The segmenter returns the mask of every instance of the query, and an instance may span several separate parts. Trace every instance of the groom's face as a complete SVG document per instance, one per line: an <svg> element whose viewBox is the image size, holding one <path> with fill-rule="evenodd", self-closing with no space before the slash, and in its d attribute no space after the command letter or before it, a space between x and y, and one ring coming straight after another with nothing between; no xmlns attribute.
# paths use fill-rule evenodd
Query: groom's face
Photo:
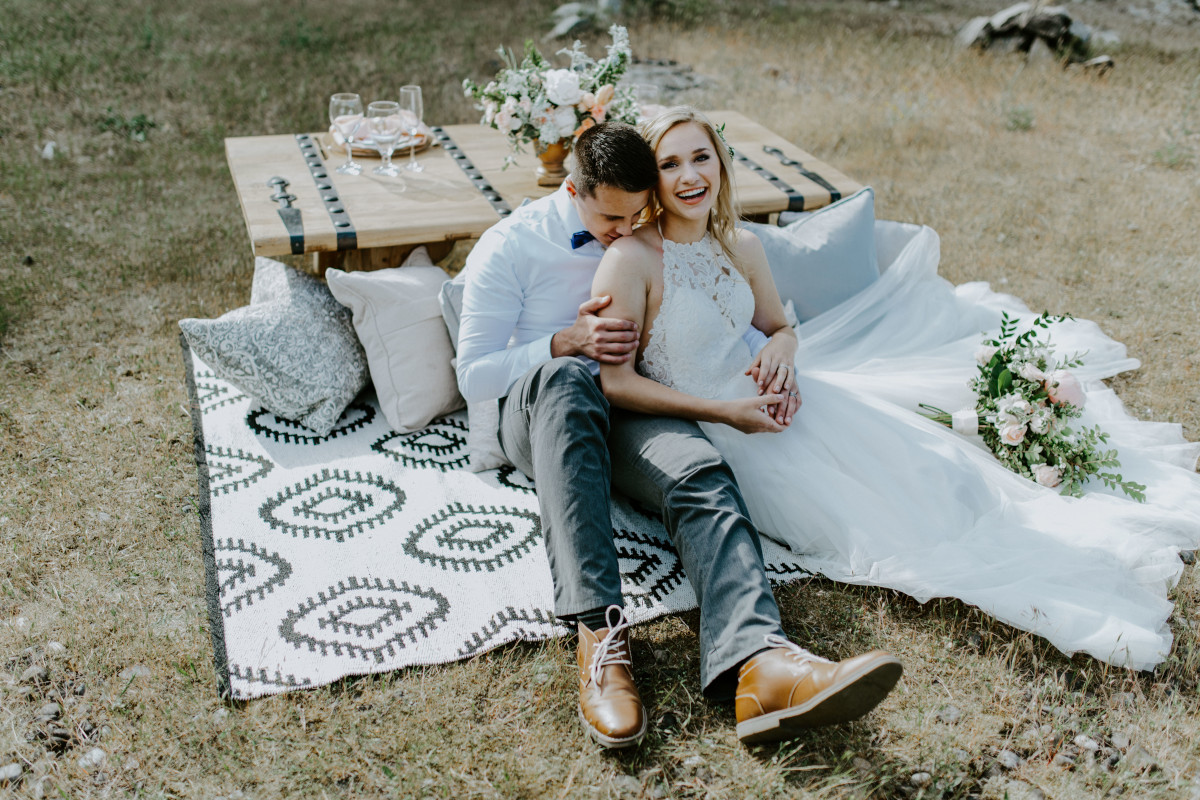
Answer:
<svg viewBox="0 0 1200 800"><path fill-rule="evenodd" d="M649 201L650 191L631 193L612 186L603 185L597 186L591 195L583 195L568 179L567 186L584 226L603 246L608 246L617 239L631 234L634 226Z"/></svg>

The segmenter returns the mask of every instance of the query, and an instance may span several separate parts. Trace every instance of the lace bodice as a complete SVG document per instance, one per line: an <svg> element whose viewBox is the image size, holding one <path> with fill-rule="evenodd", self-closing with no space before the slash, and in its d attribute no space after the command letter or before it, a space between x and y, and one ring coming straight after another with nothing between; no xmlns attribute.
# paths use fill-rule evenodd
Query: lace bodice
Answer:
<svg viewBox="0 0 1200 800"><path fill-rule="evenodd" d="M663 237L663 298L658 314L652 322L649 337L638 364L639 373L658 382L696 396L711 397L717 396L731 378L744 372L750 362L749 348L741 337L751 323L754 311L754 296L749 284L707 233L700 241L689 244L676 243Z"/></svg>

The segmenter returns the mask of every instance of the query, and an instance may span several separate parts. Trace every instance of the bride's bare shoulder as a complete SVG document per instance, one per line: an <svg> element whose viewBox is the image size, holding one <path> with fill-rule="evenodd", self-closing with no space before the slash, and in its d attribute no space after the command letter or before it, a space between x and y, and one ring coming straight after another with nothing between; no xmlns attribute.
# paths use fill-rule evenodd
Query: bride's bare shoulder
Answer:
<svg viewBox="0 0 1200 800"><path fill-rule="evenodd" d="M644 227L635 231L632 235L619 238L608 247L608 253L613 255L610 259L606 253L606 259L611 261L621 269L641 271L657 266L661 261L661 255L655 239L650 236Z"/></svg>

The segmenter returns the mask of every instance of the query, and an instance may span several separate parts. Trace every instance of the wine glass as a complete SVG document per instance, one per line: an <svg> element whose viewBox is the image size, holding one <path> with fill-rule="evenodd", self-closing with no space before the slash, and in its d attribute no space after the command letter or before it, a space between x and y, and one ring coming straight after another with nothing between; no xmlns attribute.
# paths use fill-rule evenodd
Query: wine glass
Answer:
<svg viewBox="0 0 1200 800"><path fill-rule="evenodd" d="M373 170L374 174L394 177L400 174L399 169L393 165L391 160L393 151L403 129L403 123L400 116L400 104L393 101L374 101L369 104L366 114L371 138L377 147L384 162Z"/></svg>
<svg viewBox="0 0 1200 800"><path fill-rule="evenodd" d="M410 113L405 115L410 139L410 160L405 169L414 172L422 172L425 168L415 160L415 152L417 148L417 139L423 114L423 104L421 87L417 85L406 85L400 88L400 107Z"/></svg>
<svg viewBox="0 0 1200 800"><path fill-rule="evenodd" d="M359 175L363 166L353 161L352 142L354 134L363 118L363 106L361 96L355 93L336 93L331 96L329 107L329 116L331 122L342 136L345 144L347 158L345 163L335 169L338 174Z"/></svg>

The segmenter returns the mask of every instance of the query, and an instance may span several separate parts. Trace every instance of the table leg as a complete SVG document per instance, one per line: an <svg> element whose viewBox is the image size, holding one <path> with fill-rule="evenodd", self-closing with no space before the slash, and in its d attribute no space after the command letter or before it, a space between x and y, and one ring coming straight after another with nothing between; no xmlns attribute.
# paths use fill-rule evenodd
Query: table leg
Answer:
<svg viewBox="0 0 1200 800"><path fill-rule="evenodd" d="M313 267L318 276L323 277L326 270L332 267L348 271L367 271L401 266L410 253L419 245L414 244L354 250L313 253ZM451 241L439 241L425 244L432 261L437 262L446 256L455 244Z"/></svg>

